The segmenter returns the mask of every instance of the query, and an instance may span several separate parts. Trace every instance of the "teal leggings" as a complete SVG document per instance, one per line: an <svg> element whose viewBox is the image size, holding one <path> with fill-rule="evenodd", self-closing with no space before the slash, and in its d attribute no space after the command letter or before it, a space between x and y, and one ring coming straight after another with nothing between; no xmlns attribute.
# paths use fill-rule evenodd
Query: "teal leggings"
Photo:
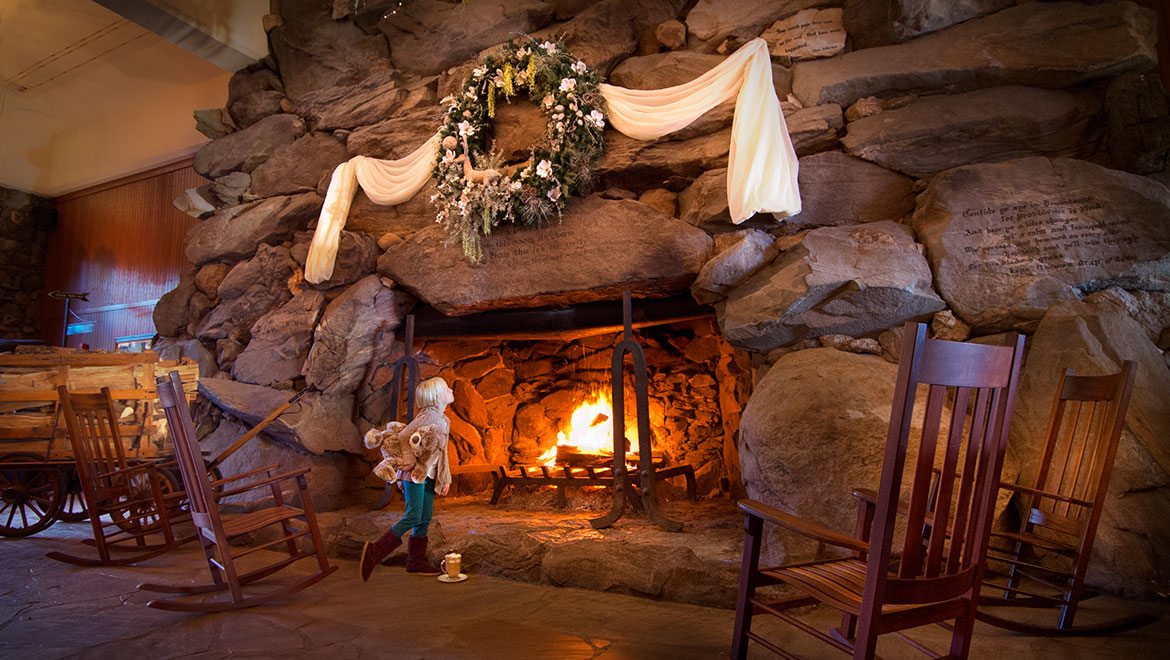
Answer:
<svg viewBox="0 0 1170 660"><path fill-rule="evenodd" d="M435 494L435 482L433 478L427 478L423 484L417 484L407 479L402 480L405 498L406 508L403 518L391 527L393 532L397 537L402 537L408 529L413 529L413 537L423 538L427 536L429 525L432 519Z"/></svg>

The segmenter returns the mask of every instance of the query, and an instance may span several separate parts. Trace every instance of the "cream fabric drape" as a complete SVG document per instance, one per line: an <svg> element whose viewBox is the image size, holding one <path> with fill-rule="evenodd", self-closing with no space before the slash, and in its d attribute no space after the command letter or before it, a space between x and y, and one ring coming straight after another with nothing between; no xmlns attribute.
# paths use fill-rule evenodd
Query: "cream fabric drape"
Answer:
<svg viewBox="0 0 1170 660"><path fill-rule="evenodd" d="M736 103L729 157L727 188L730 214L734 223L739 224L758 212L767 211L783 217L799 214L801 207L797 179L798 163L774 89L767 41L755 39L742 47L719 65L689 83L658 90L632 90L602 83L601 92L608 104L608 118L615 129L634 139L652 140L685 127L707 111L735 96Z"/></svg>
<svg viewBox="0 0 1170 660"><path fill-rule="evenodd" d="M727 190L731 218L737 225L758 212L772 212L778 219L800 213L801 205L797 181L798 163L774 89L767 42L755 38L722 63L689 83L659 90L632 90L603 83L599 88L608 105L608 118L613 128L634 139L652 140L685 127L710 109L734 97L736 104L729 155ZM357 156L335 169L307 259L304 278L315 284L330 278L341 233L358 184L376 204L395 205L410 199L430 178L437 156L439 138L438 133L406 158L390 161Z"/></svg>
<svg viewBox="0 0 1170 660"><path fill-rule="evenodd" d="M381 205L396 205L407 201L425 185L434 168L439 145L439 135L437 131L425 144L404 158L391 161L357 156L335 167L310 248L305 267L305 279L314 283L325 281L332 276L341 230L345 225L358 183L372 201Z"/></svg>

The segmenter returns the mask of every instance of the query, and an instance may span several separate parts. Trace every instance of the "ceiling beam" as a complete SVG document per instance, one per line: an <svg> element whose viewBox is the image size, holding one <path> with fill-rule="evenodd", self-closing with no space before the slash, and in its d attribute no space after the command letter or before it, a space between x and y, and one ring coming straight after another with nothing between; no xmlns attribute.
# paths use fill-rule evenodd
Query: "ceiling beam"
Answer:
<svg viewBox="0 0 1170 660"><path fill-rule="evenodd" d="M235 7L250 7L255 2L185 3L181 0L160 3L137 0L95 0L98 4L147 29L228 72L235 72L255 62L267 54L267 41L258 17L253 26L250 13L239 17L225 16L216 9L229 12ZM205 15L184 16L176 5L185 5L192 11L201 12ZM232 29L243 18L248 29Z"/></svg>

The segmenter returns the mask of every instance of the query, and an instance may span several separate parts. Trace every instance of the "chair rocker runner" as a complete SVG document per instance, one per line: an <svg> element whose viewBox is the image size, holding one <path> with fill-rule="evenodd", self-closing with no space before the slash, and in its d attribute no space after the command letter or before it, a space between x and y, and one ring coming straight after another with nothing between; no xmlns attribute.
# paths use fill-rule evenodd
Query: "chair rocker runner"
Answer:
<svg viewBox="0 0 1170 660"><path fill-rule="evenodd" d="M1078 626L1073 623L1079 602L1096 594L1086 590L1085 580L1094 539L1103 508L1136 373L1136 362L1126 361L1118 374L1094 377L1077 375L1069 368L1060 377L1035 481L1030 485L1001 483L1001 488L1012 490L1026 503L1026 516L1018 531L992 534L1010 544L1007 550L991 546L989 558L1010 565L1007 575L996 581L985 580L984 588L1001 592L1001 597L984 596L977 619L1016 632L1045 636L1113 634L1152 623L1157 617L1139 614L1112 621ZM1056 626L1036 625L992 614L995 605L1014 607L1061 607ZM1045 593L1037 593L1037 587L1020 588L1023 577L1050 589ZM1038 550L1055 560L1042 565L1030 554Z"/></svg>
<svg viewBox="0 0 1170 660"><path fill-rule="evenodd" d="M65 386L58 386L61 411L67 426L87 515L93 529L93 538L82 542L96 548L98 555L96 559L55 552L46 553L47 557L78 566L115 566L131 564L158 556L194 539L191 535L179 539L175 532L175 524L189 519L180 509L184 493L175 488L156 463L131 463L127 458L109 388L102 388L100 394L71 393ZM114 552L124 553L114 557Z"/></svg>
<svg viewBox="0 0 1170 660"><path fill-rule="evenodd" d="M152 600L146 605L159 609L188 612L215 612L254 606L294 594L318 582L336 570L328 561L305 478L308 468L274 475L275 466L268 466L213 482L208 479L177 371L157 379L160 402L166 414L169 430L189 498L191 513L212 578L211 584L192 586L140 584L140 590L186 595L170 599ZM235 516L220 514L219 499L260 488L270 488L274 506ZM302 559L315 559L316 565L312 573L290 584L272 587L258 593L246 595L244 589ZM280 526L281 536L275 540L252 547L232 547L229 540L275 525ZM237 561L246 555L258 559L257 550L285 547L288 554L248 572L240 572ZM286 502L280 484L289 482L295 485L302 507L298 508ZM200 597L228 590L231 599L205 600ZM311 549L303 550L300 543L307 538L311 543ZM248 478L259 479L243 485L231 484ZM219 485L228 485L221 493L214 490Z"/></svg>
<svg viewBox="0 0 1170 660"><path fill-rule="evenodd" d="M799 657L750 630L756 613L770 613L859 660L874 658L878 635L892 633L931 657L956 659L968 656L995 502L1023 350L1023 337L1012 335L1008 346L991 346L926 339L926 325L909 323L906 327L877 496L861 499L855 536L848 536L806 521L756 501L741 500L746 530L731 658L745 660L749 639L788 659ZM802 562L765 569L758 564L765 522L850 551L847 557ZM841 627L831 632L820 631L787 613L788 609L825 603L842 611ZM941 656L901 634L901 630L933 623L952 628L950 649ZM803 594L774 602L755 597L757 587L782 583L795 588ZM932 494L932 472L941 465L940 487ZM899 495L908 492L907 506L901 508ZM912 430L912 421L921 419L921 432ZM904 523L904 532L895 533L896 523ZM948 532L931 534L932 528Z"/></svg>

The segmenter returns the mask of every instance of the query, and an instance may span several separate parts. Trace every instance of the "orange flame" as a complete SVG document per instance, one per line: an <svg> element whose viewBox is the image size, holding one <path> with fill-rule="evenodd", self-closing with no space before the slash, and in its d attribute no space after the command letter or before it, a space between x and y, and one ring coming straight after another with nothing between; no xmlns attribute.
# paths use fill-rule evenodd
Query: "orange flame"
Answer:
<svg viewBox="0 0 1170 660"><path fill-rule="evenodd" d="M552 447L537 459L541 465L555 465L558 446L572 446L582 452L612 455L613 447L612 403L608 394L604 392L598 392L587 398L572 414L568 434L559 431L557 445ZM632 428L627 423L627 428L636 434L636 425Z"/></svg>

